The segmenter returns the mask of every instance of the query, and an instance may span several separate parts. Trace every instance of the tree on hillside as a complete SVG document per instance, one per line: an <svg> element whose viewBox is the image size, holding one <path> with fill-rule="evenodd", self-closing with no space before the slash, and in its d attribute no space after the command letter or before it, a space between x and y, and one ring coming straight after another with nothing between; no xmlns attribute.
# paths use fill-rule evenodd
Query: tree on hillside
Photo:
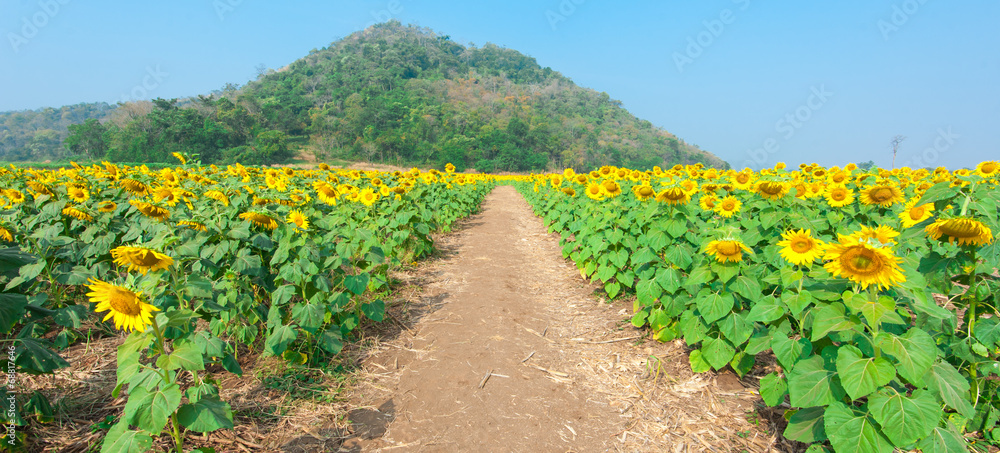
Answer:
<svg viewBox="0 0 1000 453"><path fill-rule="evenodd" d="M89 119L82 124L77 124L68 126L69 135L64 142L65 147L74 155L81 155L96 159L104 158L106 151L106 146L104 138L107 128L95 119Z"/></svg>

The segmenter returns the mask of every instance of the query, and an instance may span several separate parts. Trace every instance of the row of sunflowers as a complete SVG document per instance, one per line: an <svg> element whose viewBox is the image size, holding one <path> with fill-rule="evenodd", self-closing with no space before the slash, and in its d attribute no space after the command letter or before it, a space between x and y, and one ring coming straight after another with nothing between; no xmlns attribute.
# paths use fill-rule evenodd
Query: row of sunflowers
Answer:
<svg viewBox="0 0 1000 453"><path fill-rule="evenodd" d="M635 295L633 325L649 327L652 336L662 341L681 339L691 348L690 365L697 372L730 368L741 376L752 372L760 378L760 395L766 405L787 407L785 437L812 445L809 451L890 452L895 449L949 452L1000 444L1000 282L1000 247L994 236L1000 225L998 218L1000 163L988 160L971 169L858 169L855 165L827 168L812 163L789 169L783 164L759 171L720 171L695 165L640 171L607 166L589 173L566 172L511 178L550 228L562 235L563 254L576 263L583 277L600 282L610 297Z"/></svg>
<svg viewBox="0 0 1000 453"><path fill-rule="evenodd" d="M408 264L433 251L432 233L449 230L454 221L475 211L496 182L488 176L432 171L381 172L332 169L324 164L314 169L200 166L179 153L181 165L160 170L107 164L51 170L11 167L0 169L0 258L0 282L3 286L0 328L4 341L13 347L18 372L42 374L70 365L56 352L100 331L113 335L116 328L130 333L117 352L117 387L112 395L128 392L122 415L103 439L102 452L147 452L161 433L169 433L175 450L183 451L184 432L206 432L234 427L231 407L218 396L219 373L241 373L237 345L250 345L294 363L318 364L339 353L361 322L384 320L389 270ZM40 392L15 397L17 405L12 424L52 420L52 406ZM25 430L17 430L17 443L32 443ZM16 395L4 388L0 398Z"/></svg>

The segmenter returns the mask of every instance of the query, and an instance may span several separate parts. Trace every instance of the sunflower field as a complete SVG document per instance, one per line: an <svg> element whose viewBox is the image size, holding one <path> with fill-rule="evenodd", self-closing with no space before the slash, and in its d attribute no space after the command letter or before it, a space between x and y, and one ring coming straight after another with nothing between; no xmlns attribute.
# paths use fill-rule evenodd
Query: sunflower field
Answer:
<svg viewBox="0 0 1000 453"><path fill-rule="evenodd" d="M121 416L104 438L102 452L148 451L162 431L171 434L177 451L183 451L183 431L207 432L234 426L230 406L218 396L218 373L241 373L237 345L260 344L266 352L300 364L316 364L339 353L361 322L383 320L390 269L412 262L434 251L430 233L449 230L454 221L475 212L495 183L489 176L455 174L449 165L448 171L369 172L330 169L325 164L314 170L202 166L179 154L182 165L159 170L110 164L54 170L0 167L0 267L0 339L16 363L18 373L44 374L69 365L56 351L81 340L95 322L131 333L118 349L116 398L123 389L129 394ZM18 396L14 424L25 425L25 418L52 420L52 405L37 391L25 399ZM6 385L0 397L8 401Z"/></svg>
<svg viewBox="0 0 1000 453"><path fill-rule="evenodd" d="M647 327L659 341L683 340L691 348L690 367L697 372L730 368L743 377L769 352L776 361L760 379L760 396L768 406L785 408L786 438L810 444L809 451L882 452L917 449L928 452L957 452L1000 442L1000 251L997 244L1000 164L990 160L971 170L860 170L854 165L826 168L813 164L790 169L781 164L759 172L706 169L698 165L641 171L610 167L579 175L569 168L564 173L510 178L549 227L562 235L563 254L576 264L584 278L601 282L609 297L635 296L632 324Z"/></svg>

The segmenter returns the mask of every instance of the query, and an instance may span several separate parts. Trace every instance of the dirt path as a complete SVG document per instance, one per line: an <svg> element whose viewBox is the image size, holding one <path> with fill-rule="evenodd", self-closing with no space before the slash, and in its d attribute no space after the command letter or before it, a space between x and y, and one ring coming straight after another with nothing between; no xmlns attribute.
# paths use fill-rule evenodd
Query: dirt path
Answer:
<svg viewBox="0 0 1000 453"><path fill-rule="evenodd" d="M713 401L720 387L711 376L691 376L681 344L641 343L642 333L627 323L627 311L597 299L575 267L561 257L557 235L550 235L514 187L498 187L485 201L483 212L469 219L463 229L440 242L445 258L420 269L420 299L403 318L418 320L397 338L384 343L362 362L370 373L362 378L368 408L351 413L357 438L346 441L341 451L531 451L536 452L657 451L693 443L698 452L709 444L687 435L702 419L709 428L714 420L706 418L745 410L737 394L749 395L737 381L728 388L732 399L724 410ZM667 432L672 424L684 440ZM679 395L688 401L675 405Z"/></svg>

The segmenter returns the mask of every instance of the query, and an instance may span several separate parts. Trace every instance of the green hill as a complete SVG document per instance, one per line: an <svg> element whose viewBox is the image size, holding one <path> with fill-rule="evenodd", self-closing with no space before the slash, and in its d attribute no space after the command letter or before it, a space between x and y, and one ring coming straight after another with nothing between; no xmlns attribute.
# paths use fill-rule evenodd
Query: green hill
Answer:
<svg viewBox="0 0 1000 453"><path fill-rule="evenodd" d="M247 85L192 99L123 104L104 122L93 121L75 128L66 144L75 152L118 161L170 161L172 151L197 152L204 163L273 163L288 160L295 154L360 161L383 162L402 166L455 164L460 170L474 168L479 171L523 171L572 167L581 169L604 165L622 165L635 168L696 163L728 169L726 162L633 115L605 93L576 86L571 80L516 51L490 44L467 48L429 30L389 21L353 34L275 71L270 71Z"/></svg>

